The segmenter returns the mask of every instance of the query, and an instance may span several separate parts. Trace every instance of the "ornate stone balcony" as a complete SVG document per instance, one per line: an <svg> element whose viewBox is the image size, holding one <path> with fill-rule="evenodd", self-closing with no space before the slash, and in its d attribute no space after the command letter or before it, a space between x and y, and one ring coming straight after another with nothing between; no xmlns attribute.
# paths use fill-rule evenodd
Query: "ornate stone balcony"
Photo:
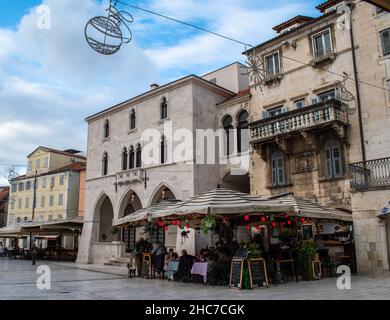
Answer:
<svg viewBox="0 0 390 320"><path fill-rule="evenodd" d="M259 144L296 133L306 134L304 132L318 130L326 128L334 128L340 136L344 137L345 132L344 127L348 126L348 115L342 106L342 103L336 100L330 100L295 110L272 117L261 120L250 124L251 134L251 144Z"/></svg>
<svg viewBox="0 0 390 320"><path fill-rule="evenodd" d="M120 172L116 175L116 183L119 185L130 184L136 182L142 182L144 178L144 171L141 169L133 169L129 170Z"/></svg>

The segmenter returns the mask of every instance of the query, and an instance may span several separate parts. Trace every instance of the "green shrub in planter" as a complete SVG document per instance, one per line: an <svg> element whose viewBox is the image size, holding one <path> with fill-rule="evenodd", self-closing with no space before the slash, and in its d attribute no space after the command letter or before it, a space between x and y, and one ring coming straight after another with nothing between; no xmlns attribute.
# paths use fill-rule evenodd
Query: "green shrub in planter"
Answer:
<svg viewBox="0 0 390 320"><path fill-rule="evenodd" d="M313 262L317 251L314 243L310 242L306 242L302 244L302 245L299 249L298 254L299 252L299 259L301 264L303 268L303 279L308 281L313 280Z"/></svg>

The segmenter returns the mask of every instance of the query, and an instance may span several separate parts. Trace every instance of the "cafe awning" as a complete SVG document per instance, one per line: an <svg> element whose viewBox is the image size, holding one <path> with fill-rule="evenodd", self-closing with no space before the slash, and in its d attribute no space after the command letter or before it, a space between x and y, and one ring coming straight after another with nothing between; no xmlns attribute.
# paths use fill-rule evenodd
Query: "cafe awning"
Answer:
<svg viewBox="0 0 390 320"><path fill-rule="evenodd" d="M193 197L186 201L177 204L177 208L165 213L165 216L174 214L179 216L192 214L211 215L224 215L241 214L264 213L268 213L287 212L292 210L291 205L275 201L252 196L248 194L232 190L222 188L218 188ZM152 218L159 218L164 216L157 215Z"/></svg>
<svg viewBox="0 0 390 320"><path fill-rule="evenodd" d="M123 218L114 220L113 222L113 226L118 226L145 221L146 221L153 216L162 215L167 212L174 209L180 201L178 200L164 200L157 204L137 211Z"/></svg>
<svg viewBox="0 0 390 320"><path fill-rule="evenodd" d="M18 238L21 231L21 228L16 226L13 226L9 227L5 227L0 229L0 238Z"/></svg>
<svg viewBox="0 0 390 320"><path fill-rule="evenodd" d="M379 209L378 217L382 219L386 219L385 218L390 216L390 200L388 203L383 206Z"/></svg>
<svg viewBox="0 0 390 320"><path fill-rule="evenodd" d="M283 194L275 196L269 198L280 202L293 207L293 212L297 214L298 216L306 218L324 219L331 220L345 221L352 222L352 214L330 207L324 206L316 202L303 198L294 196L293 194Z"/></svg>

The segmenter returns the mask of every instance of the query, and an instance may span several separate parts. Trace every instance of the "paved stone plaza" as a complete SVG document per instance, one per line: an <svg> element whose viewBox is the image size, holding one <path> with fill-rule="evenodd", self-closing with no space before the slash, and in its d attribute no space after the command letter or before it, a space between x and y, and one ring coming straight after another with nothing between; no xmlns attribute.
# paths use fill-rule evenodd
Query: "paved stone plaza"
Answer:
<svg viewBox="0 0 390 320"><path fill-rule="evenodd" d="M261 300L286 299L372 299L376 300L390 299L390 274L373 277L352 277L352 290L337 290L335 278L312 282L289 283L285 285L271 285L269 289L258 289L251 291L241 291L218 287L213 288L202 285L186 284L155 280L135 279L128 279L125 275L127 270L117 267L95 266L76 266L71 263L48 263L52 272L52 290L38 290L36 284L38 276L36 269L29 261L13 260L6 258L0 258L0 300L27 299L62 300L77 299L97 300L114 299L133 299L150 300L154 299L169 300L187 299L208 300L225 299L229 300L240 299L257 299Z"/></svg>

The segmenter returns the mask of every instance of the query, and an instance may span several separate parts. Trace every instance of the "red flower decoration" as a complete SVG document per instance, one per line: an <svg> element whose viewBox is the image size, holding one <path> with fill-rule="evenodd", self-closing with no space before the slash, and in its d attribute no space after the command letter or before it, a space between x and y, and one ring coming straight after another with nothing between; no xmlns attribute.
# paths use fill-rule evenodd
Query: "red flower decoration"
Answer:
<svg viewBox="0 0 390 320"><path fill-rule="evenodd" d="M249 215L245 215L244 219L245 221L249 221L250 218Z"/></svg>
<svg viewBox="0 0 390 320"><path fill-rule="evenodd" d="M268 219L264 216L261 217L261 222L266 222L267 220Z"/></svg>
<svg viewBox="0 0 390 320"><path fill-rule="evenodd" d="M288 225L291 225L292 223L289 219L287 222Z"/></svg>
<svg viewBox="0 0 390 320"><path fill-rule="evenodd" d="M246 229L249 230L250 230L250 226L246 226Z"/></svg>
<svg viewBox="0 0 390 320"><path fill-rule="evenodd" d="M276 222L272 222L272 226L274 229L277 225Z"/></svg>
<svg viewBox="0 0 390 320"><path fill-rule="evenodd" d="M190 225L188 224L186 224L186 228L189 229L190 227Z"/></svg>
<svg viewBox="0 0 390 320"><path fill-rule="evenodd" d="M303 224L305 222L305 218L302 218L300 219Z"/></svg>

